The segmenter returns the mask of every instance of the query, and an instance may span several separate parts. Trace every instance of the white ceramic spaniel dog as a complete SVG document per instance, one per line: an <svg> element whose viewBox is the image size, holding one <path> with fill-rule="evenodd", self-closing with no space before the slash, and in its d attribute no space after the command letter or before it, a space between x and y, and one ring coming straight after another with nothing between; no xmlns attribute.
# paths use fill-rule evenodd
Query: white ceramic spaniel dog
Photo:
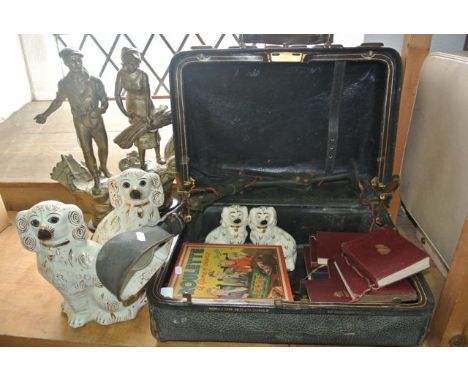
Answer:
<svg viewBox="0 0 468 382"><path fill-rule="evenodd" d="M205 240L206 243L227 244L244 244L248 234L246 229L248 222L248 211L246 206L233 205L228 207L223 208L221 216L220 226L211 231L207 236Z"/></svg>
<svg viewBox="0 0 468 382"><path fill-rule="evenodd" d="M158 174L146 172L140 169L131 168L124 171L118 175L111 177L108 182L109 196L110 202L114 209L100 222L92 239L98 243L103 244L113 237L120 233L135 229L149 223L156 223L160 218L159 208L164 204L164 194L160 179Z"/></svg>
<svg viewBox="0 0 468 382"><path fill-rule="evenodd" d="M293 271L295 268L295 263L297 255L296 247L296 243L293 237L288 233L279 227L277 225L277 217L276 210L272 207L259 207L250 209L249 217L250 239L253 244L274 245L278 245L282 246L284 256L288 271Z"/></svg>
<svg viewBox="0 0 468 382"><path fill-rule="evenodd" d="M85 227L82 212L77 206L54 201L46 201L35 205L31 209L19 212L16 219L16 224L23 246L28 250L37 253L37 266L40 274L58 290L64 298L62 310L68 317L68 324L72 327L80 327L90 321L96 321L100 324L105 325L135 318L140 308L146 303L146 296L142 294L124 306L112 293L105 288L99 280L96 273L96 259L101 246L93 241L87 239L87 231Z"/></svg>

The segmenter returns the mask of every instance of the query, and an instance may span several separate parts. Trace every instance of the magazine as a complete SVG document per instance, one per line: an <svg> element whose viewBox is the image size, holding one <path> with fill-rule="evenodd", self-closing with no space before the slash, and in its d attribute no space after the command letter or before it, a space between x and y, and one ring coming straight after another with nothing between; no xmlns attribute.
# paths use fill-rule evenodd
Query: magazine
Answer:
<svg viewBox="0 0 468 382"><path fill-rule="evenodd" d="M169 282L168 287L173 289L173 298L182 298L190 295L192 299L206 299L253 300L257 301L280 300L293 301L290 285L282 250L280 246L245 245L233 245L198 243L184 243L179 255L175 268Z"/></svg>

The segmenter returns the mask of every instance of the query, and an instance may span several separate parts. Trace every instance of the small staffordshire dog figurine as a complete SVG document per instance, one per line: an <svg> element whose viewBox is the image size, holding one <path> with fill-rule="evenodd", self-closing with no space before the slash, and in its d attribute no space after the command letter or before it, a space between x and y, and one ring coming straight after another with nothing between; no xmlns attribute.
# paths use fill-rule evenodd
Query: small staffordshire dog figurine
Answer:
<svg viewBox="0 0 468 382"><path fill-rule="evenodd" d="M278 245L282 246L286 264L288 271L293 271L295 268L295 263L297 255L296 247L296 243L293 237L288 233L279 227L277 225L277 217L276 210L272 207L263 207L251 208L249 215L249 227L251 231L250 236L251 242L255 244L274 245Z"/></svg>
<svg viewBox="0 0 468 382"><path fill-rule="evenodd" d="M159 208L164 204L164 193L160 179L158 174L146 172L140 169L130 168L117 175L110 178L108 184L110 202L114 209L100 222L92 239L98 243L103 244L113 237L120 233L135 229L149 223L156 223L160 218Z"/></svg>
<svg viewBox="0 0 468 382"><path fill-rule="evenodd" d="M244 244L248 234L246 229L248 222L248 211L246 206L233 205L228 207L223 208L221 216L220 226L211 231L207 236L205 240L206 243L227 244Z"/></svg>

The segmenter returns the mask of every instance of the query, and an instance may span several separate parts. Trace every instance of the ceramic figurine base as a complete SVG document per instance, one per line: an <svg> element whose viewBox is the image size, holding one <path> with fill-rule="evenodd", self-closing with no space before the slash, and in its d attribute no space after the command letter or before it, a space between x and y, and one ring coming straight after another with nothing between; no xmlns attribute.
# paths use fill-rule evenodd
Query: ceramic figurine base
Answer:
<svg viewBox="0 0 468 382"><path fill-rule="evenodd" d="M87 231L85 227L81 210L74 205L53 201L45 201L34 206L29 210L19 212L16 219L16 226L23 245L26 249L37 254L37 266L41 275L48 281L63 295L64 299L62 310L68 317L68 323L72 328L80 327L91 321L95 321L102 325L106 325L135 318L139 310L146 302L146 298L143 293L124 303L120 302L112 293L103 286L96 274L96 259L101 246L93 241L87 239Z"/></svg>

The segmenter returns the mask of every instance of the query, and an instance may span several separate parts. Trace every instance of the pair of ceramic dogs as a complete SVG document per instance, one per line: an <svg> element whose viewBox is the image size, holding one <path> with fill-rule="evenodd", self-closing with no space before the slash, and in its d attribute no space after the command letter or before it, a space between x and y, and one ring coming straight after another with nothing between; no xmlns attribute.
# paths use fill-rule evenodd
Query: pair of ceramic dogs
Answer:
<svg viewBox="0 0 468 382"><path fill-rule="evenodd" d="M296 248L296 243L292 236L281 228L277 226L277 217L276 210L272 207L260 207L252 208L249 213L246 206L233 205L228 207L224 207L221 214L220 226L216 228L208 234L205 240L206 243L229 244L244 244L248 236L247 225L250 229L250 234L249 239L253 244L264 245L277 245L282 247L287 269L290 271L294 271L297 253Z"/></svg>

